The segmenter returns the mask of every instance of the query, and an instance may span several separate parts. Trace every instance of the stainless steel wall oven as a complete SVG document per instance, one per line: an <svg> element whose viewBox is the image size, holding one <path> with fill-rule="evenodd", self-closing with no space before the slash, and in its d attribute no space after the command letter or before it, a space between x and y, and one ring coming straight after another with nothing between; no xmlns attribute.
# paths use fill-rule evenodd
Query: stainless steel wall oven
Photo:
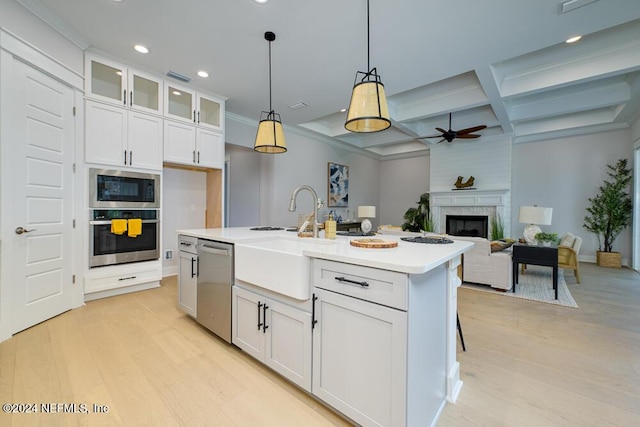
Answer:
<svg viewBox="0 0 640 427"><path fill-rule="evenodd" d="M145 210L97 210L91 210L89 245L90 249L89 266L95 267L160 259L159 241L160 231L159 210L155 209ZM127 221L131 219L141 219L141 233L135 237L130 237L128 231L118 234L112 232L112 220L123 220Z"/></svg>

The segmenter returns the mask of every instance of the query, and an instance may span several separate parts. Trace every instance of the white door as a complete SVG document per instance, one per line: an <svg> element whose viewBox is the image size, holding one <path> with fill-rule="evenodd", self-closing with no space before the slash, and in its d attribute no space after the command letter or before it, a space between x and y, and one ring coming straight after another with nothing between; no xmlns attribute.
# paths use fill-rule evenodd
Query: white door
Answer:
<svg viewBox="0 0 640 427"><path fill-rule="evenodd" d="M12 279L13 311L11 331L15 333L64 312L72 307L72 232L74 121L73 112L74 96L71 88L15 59L13 65L11 86L5 86L14 102L11 118L6 124L11 129L10 133L13 137L11 152L13 170L4 171L3 178L11 177L14 192L4 200L13 200L13 217L9 220L14 232L6 236L13 249L11 255L5 252L3 256L12 256Z"/></svg>

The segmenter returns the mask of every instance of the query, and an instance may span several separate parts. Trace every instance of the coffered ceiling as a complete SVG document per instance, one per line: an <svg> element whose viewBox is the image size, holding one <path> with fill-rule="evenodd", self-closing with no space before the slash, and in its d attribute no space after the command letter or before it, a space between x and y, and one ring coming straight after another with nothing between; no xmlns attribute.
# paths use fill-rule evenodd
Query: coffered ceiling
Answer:
<svg viewBox="0 0 640 427"><path fill-rule="evenodd" d="M479 144L497 135L510 134L516 143L625 128L640 118L640 5L637 0L540 0L536 1L478 0L370 0L371 66L377 67L387 92L393 125L389 130L373 134L354 134L343 129L346 113L339 110L347 107L356 71L367 71L366 0L272 0L262 5L250 0L90 0L18 0L25 6L73 40L81 49L95 49L158 74L165 74L170 70L192 77L190 85L226 96L228 117L239 116L259 120L260 112L269 108L268 77L268 45L262 34L272 30L278 36L272 45L273 106L287 127L298 126L382 157L420 155L441 138L421 140L416 137L436 134L435 127L447 129L450 111L454 130L486 124L479 139L452 141L456 144ZM135 43L145 44L151 51L145 56L132 50ZM564 41L575 34L584 36L578 42L567 45ZM200 68L208 71L211 77L203 80L195 75ZM289 108L301 102L308 105L302 109Z"/></svg>

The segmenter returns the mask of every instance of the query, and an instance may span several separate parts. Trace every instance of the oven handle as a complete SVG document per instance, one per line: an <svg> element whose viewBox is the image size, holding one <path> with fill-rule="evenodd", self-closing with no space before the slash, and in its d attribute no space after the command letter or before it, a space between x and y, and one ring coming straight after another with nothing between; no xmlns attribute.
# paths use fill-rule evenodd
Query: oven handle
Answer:
<svg viewBox="0 0 640 427"><path fill-rule="evenodd" d="M110 225L112 221L108 220L93 220L88 222L91 225ZM142 220L142 223L158 223L161 221L159 220Z"/></svg>

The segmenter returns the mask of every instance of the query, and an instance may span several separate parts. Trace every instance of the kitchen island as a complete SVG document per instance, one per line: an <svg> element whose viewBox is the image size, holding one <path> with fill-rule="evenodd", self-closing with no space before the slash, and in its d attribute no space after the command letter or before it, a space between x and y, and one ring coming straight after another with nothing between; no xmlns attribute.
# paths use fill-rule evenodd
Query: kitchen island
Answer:
<svg viewBox="0 0 640 427"><path fill-rule="evenodd" d="M471 242L457 241L447 244L421 244L402 241L399 236L377 236L398 244L396 248L374 249L353 247L349 241L358 237L339 237L334 240L298 238L295 233L282 230L256 231L243 228L179 230L177 234L235 244L235 280L233 288L232 343L361 425L418 426L435 424L447 401L454 403L462 385L456 358L456 331L457 288L460 284L457 272L461 254L473 247ZM277 264L279 257L288 257L283 265L290 265L295 274Z"/></svg>

